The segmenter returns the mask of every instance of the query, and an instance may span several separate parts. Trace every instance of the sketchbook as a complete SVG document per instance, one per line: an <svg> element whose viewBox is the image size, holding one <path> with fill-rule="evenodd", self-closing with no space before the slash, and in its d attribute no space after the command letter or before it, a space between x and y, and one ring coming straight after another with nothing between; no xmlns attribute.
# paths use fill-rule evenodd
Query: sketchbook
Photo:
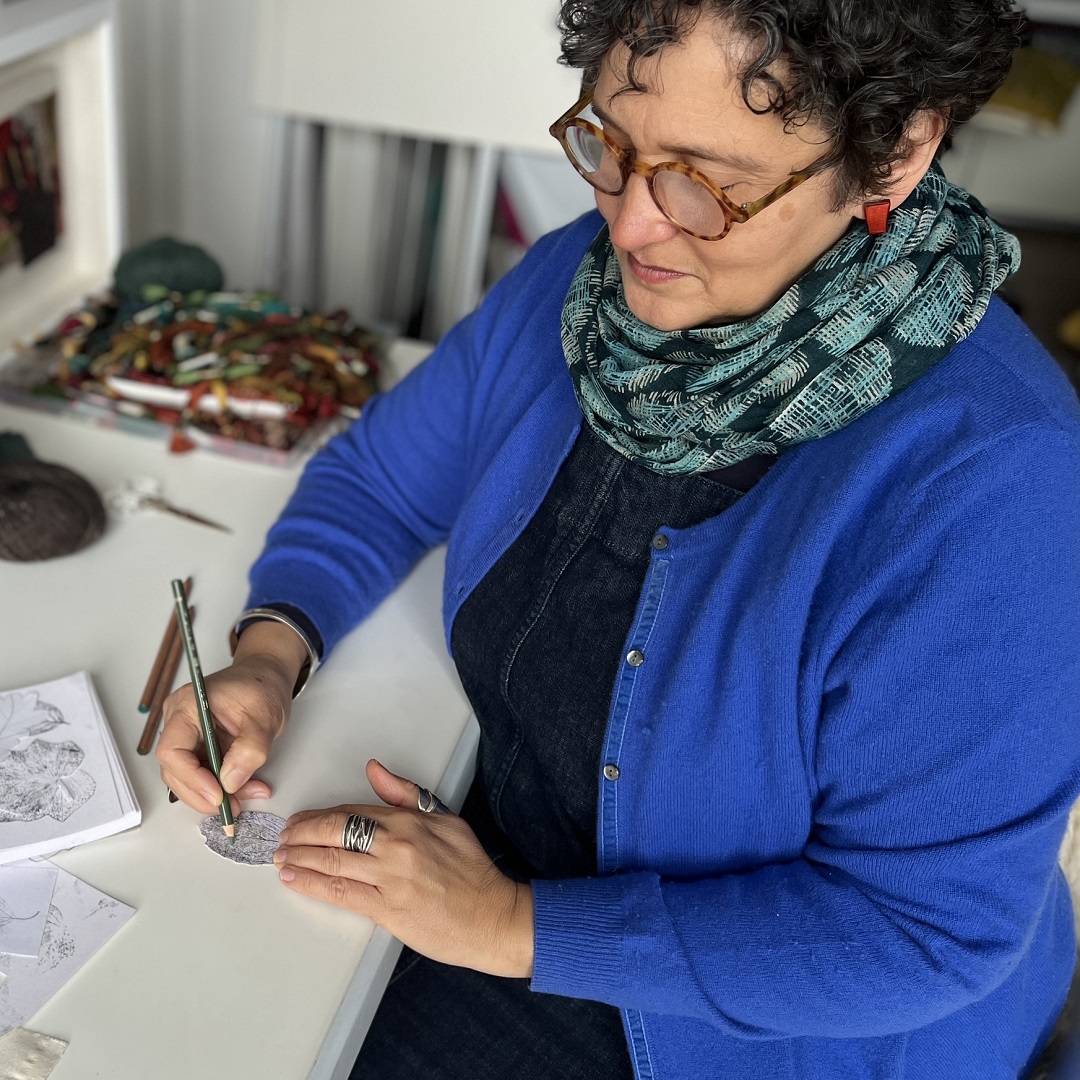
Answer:
<svg viewBox="0 0 1080 1080"><path fill-rule="evenodd" d="M0 864L51 854L129 829L141 823L141 812L89 674L81 671L65 678L0 693Z"/></svg>

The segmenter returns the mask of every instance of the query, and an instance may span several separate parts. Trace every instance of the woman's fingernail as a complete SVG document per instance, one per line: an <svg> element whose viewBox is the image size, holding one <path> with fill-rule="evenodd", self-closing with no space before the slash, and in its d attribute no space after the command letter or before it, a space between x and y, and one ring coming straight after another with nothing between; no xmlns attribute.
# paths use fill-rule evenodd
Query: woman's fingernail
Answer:
<svg viewBox="0 0 1080 1080"><path fill-rule="evenodd" d="M264 791L258 790L249 797L253 800L265 800L270 798L270 794Z"/></svg>
<svg viewBox="0 0 1080 1080"><path fill-rule="evenodd" d="M219 778L223 788L230 793L234 792L239 785L236 781L237 779L237 771L233 769L227 769L222 772Z"/></svg>
<svg viewBox="0 0 1080 1080"><path fill-rule="evenodd" d="M290 882L294 880L296 875L294 869L286 867L279 871L279 878L284 882Z"/></svg>
<svg viewBox="0 0 1080 1080"><path fill-rule="evenodd" d="M289 829L283 829L279 835L279 843L283 844L287 841L289 834Z"/></svg>
<svg viewBox="0 0 1080 1080"><path fill-rule="evenodd" d="M275 865L279 865L285 861L285 851L280 848L273 853L273 861Z"/></svg>

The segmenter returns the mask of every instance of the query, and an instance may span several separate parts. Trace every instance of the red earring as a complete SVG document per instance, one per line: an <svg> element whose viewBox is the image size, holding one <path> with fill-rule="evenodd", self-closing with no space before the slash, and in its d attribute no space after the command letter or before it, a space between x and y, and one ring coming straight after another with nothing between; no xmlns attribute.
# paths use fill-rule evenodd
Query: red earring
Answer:
<svg viewBox="0 0 1080 1080"><path fill-rule="evenodd" d="M887 231L889 214L891 209L890 200L884 199L865 203L863 206L868 234L874 236L883 234Z"/></svg>

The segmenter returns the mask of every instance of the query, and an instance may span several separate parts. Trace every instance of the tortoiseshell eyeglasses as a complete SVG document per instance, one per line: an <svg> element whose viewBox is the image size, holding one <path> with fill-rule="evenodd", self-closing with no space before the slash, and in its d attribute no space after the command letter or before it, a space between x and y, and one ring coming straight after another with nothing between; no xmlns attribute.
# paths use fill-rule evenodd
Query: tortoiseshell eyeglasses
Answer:
<svg viewBox="0 0 1080 1080"><path fill-rule="evenodd" d="M598 125L578 115L592 103L592 93L590 89L579 101L550 127L550 132L559 142L573 166L595 189L610 195L622 195L633 172L644 177L654 203L669 221L691 236L710 241L723 239L734 223L743 223L807 180L816 170L812 168L793 174L777 187L757 200L739 205L733 202L719 186L694 167L680 162L663 162L649 166L612 141Z"/></svg>

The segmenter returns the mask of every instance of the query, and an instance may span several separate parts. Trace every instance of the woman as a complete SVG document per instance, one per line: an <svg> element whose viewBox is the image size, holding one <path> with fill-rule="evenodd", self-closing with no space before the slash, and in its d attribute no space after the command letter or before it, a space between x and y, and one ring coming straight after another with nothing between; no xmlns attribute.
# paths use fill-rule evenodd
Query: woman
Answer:
<svg viewBox="0 0 1080 1080"><path fill-rule="evenodd" d="M892 0L860 7L835 0L566 0L562 14L565 60L583 69L587 94L552 130L596 193L598 212L541 241L415 373L312 461L254 569L233 665L209 683L217 718L232 735L222 783L239 801L269 794L255 777L309 669L434 545L448 539L445 610L447 640L482 729L478 776L461 815L433 814L430 794L371 761L367 778L385 805L310 811L290 818L277 859L285 886L368 915L408 945L353 1074L357 1076L877 1077L1020 1077L1031 1067L1063 1004L1075 957L1070 900L1055 857L1080 782L1078 624L1080 415L1065 378L993 292L1018 263L1017 244L935 166L937 152L1005 76L1018 25L1003 0ZM187 691L172 698L159 755L165 782L199 812L213 813L221 792L197 758L198 724Z"/></svg>

